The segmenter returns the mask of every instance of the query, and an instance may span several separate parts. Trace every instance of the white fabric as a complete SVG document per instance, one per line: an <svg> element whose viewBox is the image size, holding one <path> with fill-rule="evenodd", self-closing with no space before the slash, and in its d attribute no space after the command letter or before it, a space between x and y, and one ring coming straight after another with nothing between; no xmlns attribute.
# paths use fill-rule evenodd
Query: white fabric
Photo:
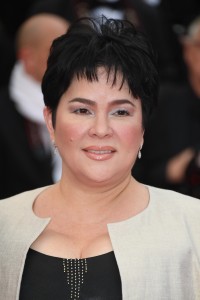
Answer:
<svg viewBox="0 0 200 300"><path fill-rule="evenodd" d="M29 75L25 72L24 68L23 63L19 61L15 65L12 71L9 86L9 91L12 99L15 103L17 109L23 116L32 121L40 124L44 124L43 110L44 106L43 97L41 89L41 84L35 80Z"/></svg>

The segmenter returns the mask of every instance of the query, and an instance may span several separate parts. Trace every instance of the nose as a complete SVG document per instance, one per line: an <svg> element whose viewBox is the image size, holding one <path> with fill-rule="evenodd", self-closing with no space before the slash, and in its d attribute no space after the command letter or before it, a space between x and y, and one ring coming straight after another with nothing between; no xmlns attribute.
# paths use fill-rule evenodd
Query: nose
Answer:
<svg viewBox="0 0 200 300"><path fill-rule="evenodd" d="M113 132L113 130L111 126L110 121L108 116L104 116L103 114L98 114L100 115L96 115L92 122L91 126L89 130L89 135L94 137L102 138L112 136Z"/></svg>

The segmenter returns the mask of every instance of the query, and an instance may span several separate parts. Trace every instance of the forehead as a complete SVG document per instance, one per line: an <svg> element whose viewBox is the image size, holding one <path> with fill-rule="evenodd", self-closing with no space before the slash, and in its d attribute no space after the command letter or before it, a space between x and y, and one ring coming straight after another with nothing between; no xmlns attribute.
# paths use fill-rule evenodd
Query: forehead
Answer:
<svg viewBox="0 0 200 300"><path fill-rule="evenodd" d="M90 80L85 76L75 76L67 90L65 91L60 100L61 100L62 104L64 100L70 101L73 99L87 99L95 102L104 103L109 103L115 100L120 99L126 99L130 101L134 101L135 97L131 94L128 86L125 80L123 83L123 77L119 72L115 79L114 73L108 74L103 68L98 71L98 78Z"/></svg>
<svg viewBox="0 0 200 300"><path fill-rule="evenodd" d="M139 98L134 97L130 92L129 88L126 82L122 83L121 77L118 77L115 84L113 84L113 80L107 78L107 73L103 72L99 74L98 80L91 81L84 77L74 79L69 87L60 99L59 104L68 103L72 103L81 102L94 105L100 105L104 106L111 105L128 104L135 103L136 106L141 106L141 101L138 101Z"/></svg>

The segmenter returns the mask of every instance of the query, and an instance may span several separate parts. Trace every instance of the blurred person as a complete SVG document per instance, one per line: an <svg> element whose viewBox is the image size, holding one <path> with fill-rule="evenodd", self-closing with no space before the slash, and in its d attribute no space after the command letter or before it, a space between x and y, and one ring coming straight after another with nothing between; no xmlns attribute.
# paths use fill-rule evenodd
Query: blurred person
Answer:
<svg viewBox="0 0 200 300"><path fill-rule="evenodd" d="M53 163L52 147L44 121L43 116L43 96L41 90L41 81L45 71L47 59L52 41L67 31L68 23L62 18L52 14L38 14L26 20L19 29L16 36L16 53L17 59L11 72L8 87L1 89L0 94L0 137L1 141L0 158L0 178L1 182L0 195L0 199L7 197L26 190L42 186L45 184L50 184L61 175L55 173L57 167L60 174L59 158Z"/></svg>
<svg viewBox="0 0 200 300"><path fill-rule="evenodd" d="M128 21L103 18L97 20L85 18L72 24L66 34L53 41L46 71L41 84L45 102L44 115L51 139L62 158L62 175L60 181L52 185L22 193L0 202L0 282L1 298L12 300L99 299L113 299L118 300L143 299L198 300L200 293L199 279L200 275L200 204L199 200L175 192L141 184L131 176L131 168L141 156L141 150L144 140L144 131L148 124L148 120L156 103L158 83L157 63L149 40Z"/></svg>
<svg viewBox="0 0 200 300"><path fill-rule="evenodd" d="M145 142L143 150L143 161L139 162L136 176L144 182L164 188L169 188L195 197L200 198L200 106L200 17L197 17L189 26L186 34L182 37L181 41L183 50L183 56L187 69L187 80L179 84L175 83L165 84L160 88L158 109L146 133Z"/></svg>

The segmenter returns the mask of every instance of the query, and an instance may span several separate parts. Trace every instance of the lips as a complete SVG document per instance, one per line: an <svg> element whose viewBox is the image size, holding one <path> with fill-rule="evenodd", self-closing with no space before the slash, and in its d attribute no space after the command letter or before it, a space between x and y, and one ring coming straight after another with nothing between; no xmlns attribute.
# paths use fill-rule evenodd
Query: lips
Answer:
<svg viewBox="0 0 200 300"><path fill-rule="evenodd" d="M87 156L88 157L91 159L101 161L110 159L114 154L116 151L113 147L107 146L92 146L88 147L83 149L83 150Z"/></svg>

